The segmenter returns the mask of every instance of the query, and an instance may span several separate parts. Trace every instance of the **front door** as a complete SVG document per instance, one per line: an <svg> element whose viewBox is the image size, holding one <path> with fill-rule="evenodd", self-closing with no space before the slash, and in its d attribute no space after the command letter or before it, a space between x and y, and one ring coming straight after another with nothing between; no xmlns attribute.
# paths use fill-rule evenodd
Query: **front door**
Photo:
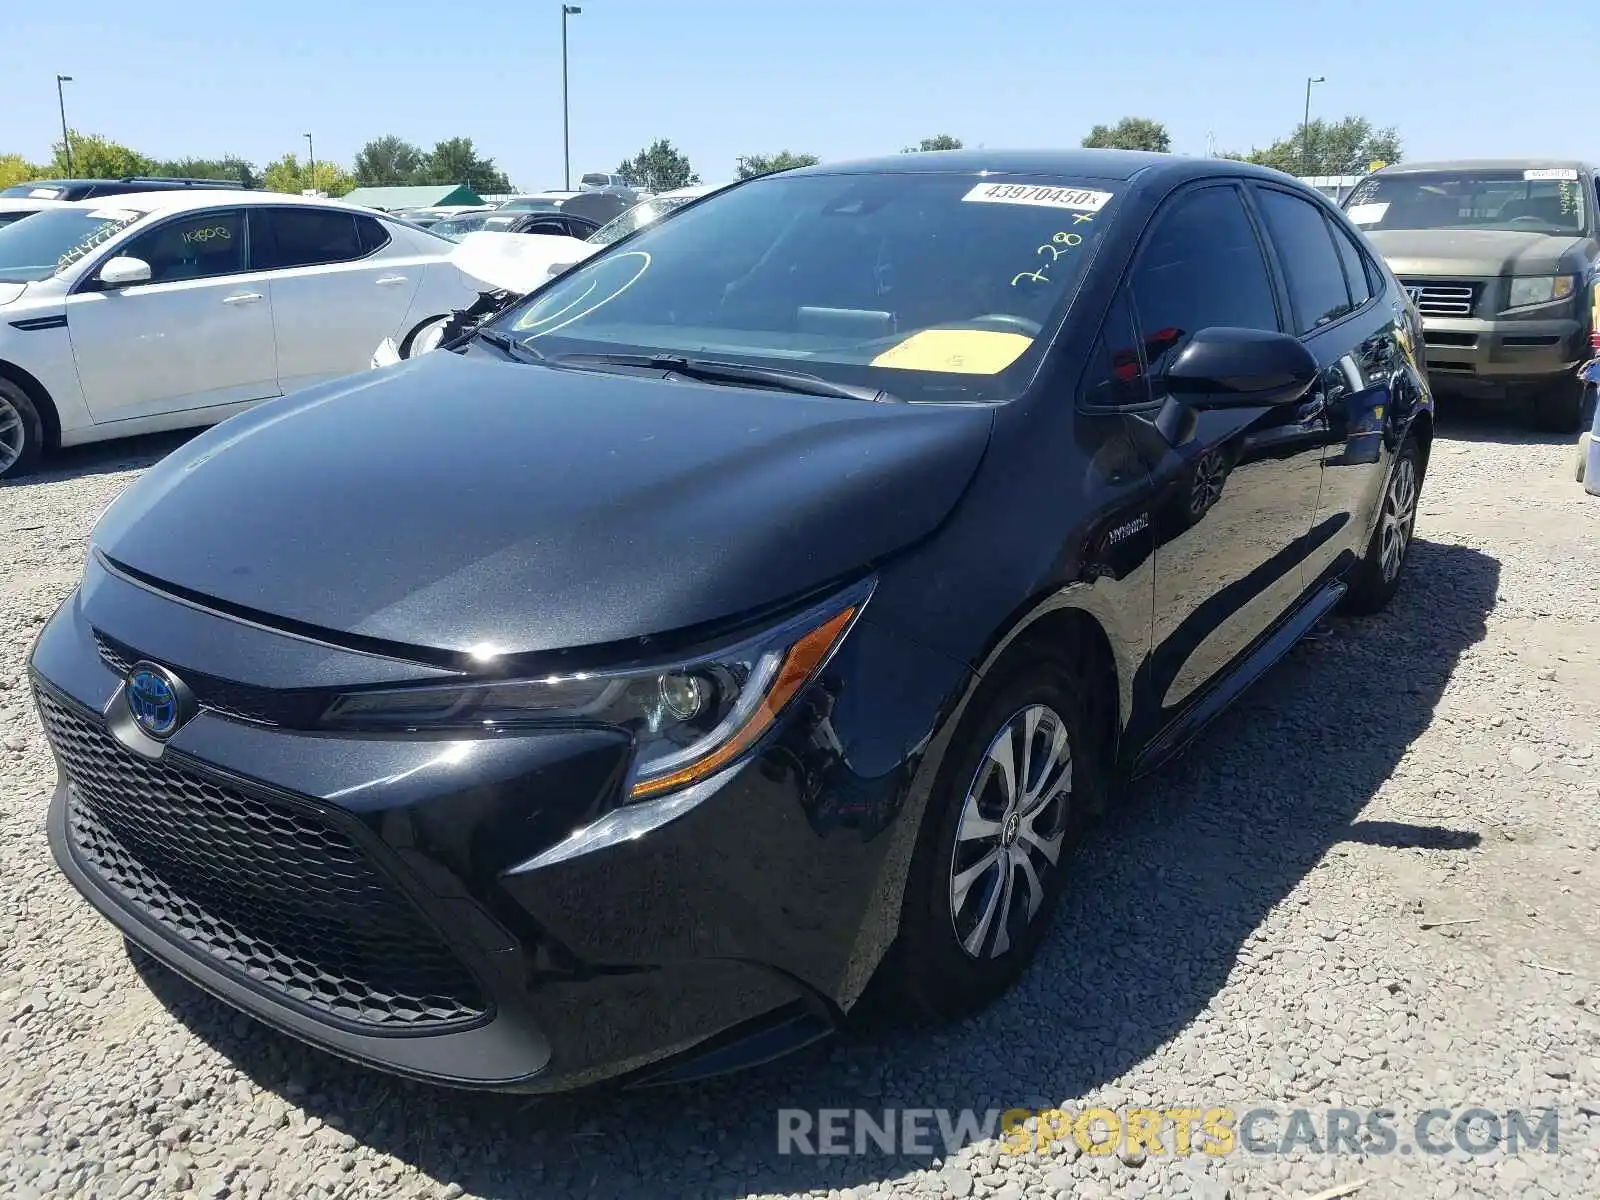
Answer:
<svg viewBox="0 0 1600 1200"><path fill-rule="evenodd" d="M1159 498L1152 516L1156 539L1154 626L1141 715L1153 732L1170 723L1295 605L1304 589L1319 487L1322 415L1313 399L1267 407L1231 408L1195 413L1190 427L1172 442L1159 436L1139 436ZM1289 329L1257 227L1240 188L1224 182L1181 192L1164 206L1136 256L1130 288L1154 399L1165 400L1163 373L1195 331L1210 327Z"/></svg>
<svg viewBox="0 0 1600 1200"><path fill-rule="evenodd" d="M67 301L68 328L86 404L97 424L266 398L279 394L271 301L264 279L246 271L246 230L241 209L183 212L118 245L115 255L143 260L151 267L150 281L116 289L90 286Z"/></svg>

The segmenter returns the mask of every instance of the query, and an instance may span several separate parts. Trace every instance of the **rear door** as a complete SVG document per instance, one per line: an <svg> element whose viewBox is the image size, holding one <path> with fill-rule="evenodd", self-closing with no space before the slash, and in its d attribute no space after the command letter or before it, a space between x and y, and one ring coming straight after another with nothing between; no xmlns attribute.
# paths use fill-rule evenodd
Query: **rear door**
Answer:
<svg viewBox="0 0 1600 1200"><path fill-rule="evenodd" d="M242 208L193 210L166 218L123 242L107 255L137 258L150 264L150 282L112 289L94 284L92 270L67 301L68 328L85 400L96 424L266 398L278 394L272 307L265 279L247 269L247 226Z"/></svg>
<svg viewBox="0 0 1600 1200"><path fill-rule="evenodd" d="M394 242L384 222L365 214L333 208L262 206L249 209L252 262L268 276L277 346L277 380L284 393L369 368L373 349L385 338L399 334L427 261Z"/></svg>
<svg viewBox="0 0 1600 1200"><path fill-rule="evenodd" d="M1321 445L1315 408L1298 402L1268 407L1231 408L1195 413L1192 428L1174 445L1158 437L1141 438L1159 494L1155 512L1155 610L1146 720L1160 729L1197 701L1204 687L1241 662L1259 639L1296 604L1303 591L1308 538L1317 503ZM1211 326L1282 330L1288 327L1263 240L1240 185L1225 181L1184 190L1163 204L1135 257L1130 292L1154 400L1165 400L1163 373L1197 331Z"/></svg>

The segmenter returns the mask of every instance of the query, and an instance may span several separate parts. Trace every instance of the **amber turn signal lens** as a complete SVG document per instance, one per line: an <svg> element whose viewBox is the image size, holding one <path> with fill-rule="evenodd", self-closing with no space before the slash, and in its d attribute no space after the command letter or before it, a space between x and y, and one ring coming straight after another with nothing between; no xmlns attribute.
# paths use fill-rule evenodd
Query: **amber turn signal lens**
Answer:
<svg viewBox="0 0 1600 1200"><path fill-rule="evenodd" d="M729 738L703 757L673 772L635 784L630 795L633 800L644 799L684 787L707 777L735 759L758 740L771 726L788 703L815 674L849 625L857 610L857 605L845 609L795 642L788 650L767 693L753 711L748 721Z"/></svg>

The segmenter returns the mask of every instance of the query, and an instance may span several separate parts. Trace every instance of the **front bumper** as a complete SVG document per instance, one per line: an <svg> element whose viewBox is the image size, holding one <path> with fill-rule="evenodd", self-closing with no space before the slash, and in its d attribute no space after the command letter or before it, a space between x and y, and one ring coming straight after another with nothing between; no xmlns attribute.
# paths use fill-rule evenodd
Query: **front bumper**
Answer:
<svg viewBox="0 0 1600 1200"><path fill-rule="evenodd" d="M1428 372L1435 391L1488 396L1504 396L1526 386L1550 382L1554 377L1571 374L1589 354L1587 328L1577 319L1531 320L1504 320L1477 318L1452 318L1424 316L1424 337Z"/></svg>
<svg viewBox="0 0 1600 1200"><path fill-rule="evenodd" d="M36 693L62 776L48 818L51 850L71 882L132 941L200 987L286 1033L358 1062L427 1081L495 1090L554 1091L658 1073L805 1013L812 1027L828 1026L857 998L896 931L898 875L910 838L898 752L871 778L846 767L839 734L867 719L899 748L911 744L885 697L850 695L864 656L905 687L884 654L909 654L949 684L949 667L861 622L827 671L761 752L693 810L637 840L542 866L533 861L619 788L627 747L600 731L558 731L470 742L345 736L293 731L203 709L167 742L158 762L142 761L108 731L123 681L105 652L106 636L180 672L200 670L200 646L230 644L234 657L318 655L289 673L325 679L345 668L343 654L181 605L118 578L103 578L72 595L42 632L32 662ZM427 951L429 986L410 987L409 963Z"/></svg>

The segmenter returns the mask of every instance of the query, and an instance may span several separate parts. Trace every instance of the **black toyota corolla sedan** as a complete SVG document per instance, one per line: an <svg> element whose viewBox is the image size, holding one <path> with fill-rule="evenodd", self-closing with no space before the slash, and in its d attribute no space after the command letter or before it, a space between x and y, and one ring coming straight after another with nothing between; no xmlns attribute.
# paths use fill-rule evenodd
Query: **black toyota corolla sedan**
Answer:
<svg viewBox="0 0 1600 1200"><path fill-rule="evenodd" d="M1170 755L1336 605L1367 612L1385 605L1401 580L1433 427L1415 310L1337 208L1286 176L1238 163L1118 152L1007 153L979 150L796 170L735 186L612 245L435 353L275 401L205 432L134 482L98 522L83 580L41 634L31 659L37 704L61 770L49 831L60 869L135 945L229 1003L326 1050L423 1080L512 1091L681 1080L769 1058L837 1026L874 977L919 1012L953 1018L1000 996L1032 957L1069 876L1074 839L1126 780Z"/></svg>

